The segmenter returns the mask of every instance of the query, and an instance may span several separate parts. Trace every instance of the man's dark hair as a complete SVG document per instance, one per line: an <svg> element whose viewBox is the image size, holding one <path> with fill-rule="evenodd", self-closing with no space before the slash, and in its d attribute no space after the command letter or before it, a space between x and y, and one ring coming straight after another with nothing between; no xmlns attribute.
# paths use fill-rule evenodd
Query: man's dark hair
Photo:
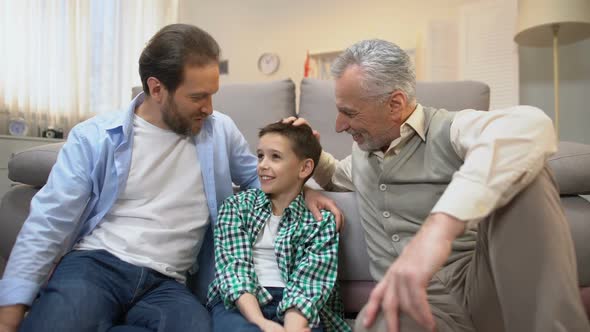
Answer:
<svg viewBox="0 0 590 332"><path fill-rule="evenodd" d="M141 78L143 89L146 95L150 94L147 83L148 77L154 77L161 81L165 88L172 94L184 79L184 69L186 65L203 66L219 62L220 49L217 43L208 33L197 27L185 24L173 24L164 27L152 37L142 52L139 61L139 73Z"/></svg>
<svg viewBox="0 0 590 332"><path fill-rule="evenodd" d="M322 148L318 140L313 134L312 129L307 125L301 125L295 126L291 124L287 124L280 122L276 122L268 125L261 129L258 136L260 138L265 135L271 133L275 133L287 138L291 144L291 147L297 157L301 159L301 160L309 158L313 160L314 164L314 168L306 180L313 175L313 172L318 164L322 149Z"/></svg>

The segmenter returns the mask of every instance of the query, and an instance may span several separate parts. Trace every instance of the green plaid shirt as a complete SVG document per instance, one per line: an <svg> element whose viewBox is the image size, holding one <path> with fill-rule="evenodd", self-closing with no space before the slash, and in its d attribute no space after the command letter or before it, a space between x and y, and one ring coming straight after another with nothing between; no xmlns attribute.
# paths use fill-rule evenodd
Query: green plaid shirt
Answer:
<svg viewBox="0 0 590 332"><path fill-rule="evenodd" d="M285 210L280 223L274 246L280 272L285 285L282 301L279 304L277 315L282 318L288 308L296 308L305 316L312 327L318 326L321 320L326 331L352 331L343 318L343 307L336 287L338 256L338 236L333 214L327 211L322 211L323 221L317 222L310 211L306 208L302 194L299 194ZM216 271L215 279L209 289L209 303L219 296L227 309L235 308L235 301L244 293L254 294L261 306L267 304L272 298L268 291L260 285L254 269L252 250L258 235L271 216L271 202L265 193L258 189L252 189L237 194L225 200L219 211L215 232L215 249Z"/></svg>

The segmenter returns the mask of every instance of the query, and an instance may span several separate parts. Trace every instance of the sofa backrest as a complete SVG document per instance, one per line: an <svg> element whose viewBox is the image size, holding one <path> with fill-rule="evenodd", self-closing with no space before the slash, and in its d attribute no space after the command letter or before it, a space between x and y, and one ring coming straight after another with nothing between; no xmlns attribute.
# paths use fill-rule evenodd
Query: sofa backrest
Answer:
<svg viewBox="0 0 590 332"><path fill-rule="evenodd" d="M258 140L258 135L259 129L269 123L278 121L284 118L296 115L295 106L295 83L290 79L258 83L225 84L221 86L219 90L213 97L213 105L214 109L226 114L232 118L248 142L252 152L255 152Z"/></svg>
<svg viewBox="0 0 590 332"><path fill-rule="evenodd" d="M334 155L337 159L341 159L350 154L352 143L352 137L345 133L339 134L335 132L335 123L337 112L335 104L333 81L304 78L301 83L301 91L299 109L299 116L305 118L321 135L321 143L324 149ZM450 111L456 111L467 109L489 110L490 90L486 84L473 81L451 81L449 82L417 82L416 89L417 100L424 106L430 106L438 108L444 108Z"/></svg>

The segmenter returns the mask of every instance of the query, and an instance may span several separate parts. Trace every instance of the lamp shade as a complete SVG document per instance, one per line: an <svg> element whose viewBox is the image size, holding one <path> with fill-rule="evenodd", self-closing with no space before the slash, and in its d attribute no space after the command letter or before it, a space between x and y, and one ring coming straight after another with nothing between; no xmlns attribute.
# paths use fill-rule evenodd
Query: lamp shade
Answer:
<svg viewBox="0 0 590 332"><path fill-rule="evenodd" d="M551 46L553 42L553 38L552 25L559 25L559 44L566 44L581 40L590 37L590 0L518 0L518 31L514 39L519 45L539 47Z"/></svg>

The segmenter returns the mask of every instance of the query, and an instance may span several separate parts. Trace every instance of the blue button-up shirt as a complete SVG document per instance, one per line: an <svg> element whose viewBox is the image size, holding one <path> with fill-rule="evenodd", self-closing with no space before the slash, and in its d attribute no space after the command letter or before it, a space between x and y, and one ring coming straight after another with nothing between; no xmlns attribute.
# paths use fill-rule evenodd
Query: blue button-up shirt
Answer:
<svg viewBox="0 0 590 332"><path fill-rule="evenodd" d="M132 101L127 111L103 114L81 123L72 129L61 151L45 185L32 199L30 213L19 234L0 284L0 305L23 304L30 305L48 276L55 261L63 254L71 249L72 245L91 232L101 222L125 187L130 167L133 144L133 121L134 111L144 100L143 92ZM247 143L233 121L228 116L214 111L206 120L201 130L195 137L196 151L201 168L211 223L215 224L218 207L224 199L233 194L232 182L244 189L260 186L256 171L257 158L251 154ZM196 291L200 298L204 298L214 270L212 232L210 227L206 234L198 259L199 268L196 280ZM182 174L170 174L170 176L182 176Z"/></svg>

